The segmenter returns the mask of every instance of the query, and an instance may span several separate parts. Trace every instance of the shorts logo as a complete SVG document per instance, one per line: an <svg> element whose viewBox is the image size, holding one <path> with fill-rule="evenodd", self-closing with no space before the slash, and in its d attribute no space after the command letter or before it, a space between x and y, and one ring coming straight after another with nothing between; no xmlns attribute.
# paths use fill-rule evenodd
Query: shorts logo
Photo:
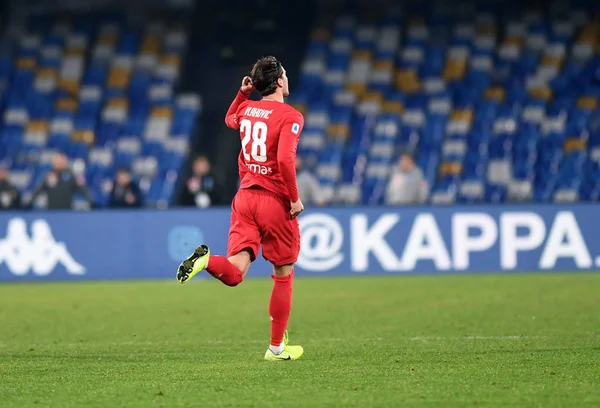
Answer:
<svg viewBox="0 0 600 408"><path fill-rule="evenodd" d="M301 248L297 263L301 267L309 271L324 271L338 267L345 257L341 252L344 237L342 229L338 221L334 218L328 215L322 214L310 214L300 218Z"/></svg>
<svg viewBox="0 0 600 408"><path fill-rule="evenodd" d="M293 123L292 127L292 131L294 134L298 134L300 127L298 123Z"/></svg>

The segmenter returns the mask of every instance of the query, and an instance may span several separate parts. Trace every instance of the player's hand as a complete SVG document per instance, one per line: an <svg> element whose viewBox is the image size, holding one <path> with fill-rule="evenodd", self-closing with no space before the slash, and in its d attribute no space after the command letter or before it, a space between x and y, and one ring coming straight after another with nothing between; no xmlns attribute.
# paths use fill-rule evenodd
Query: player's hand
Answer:
<svg viewBox="0 0 600 408"><path fill-rule="evenodd" d="M294 203L293 201L291 204L291 208L290 212L292 219L297 217L304 209L304 207L300 199L298 199L298 201Z"/></svg>
<svg viewBox="0 0 600 408"><path fill-rule="evenodd" d="M254 86L250 77L249 76L245 76L242 81L242 84L240 90L245 94L250 94L254 88Z"/></svg>

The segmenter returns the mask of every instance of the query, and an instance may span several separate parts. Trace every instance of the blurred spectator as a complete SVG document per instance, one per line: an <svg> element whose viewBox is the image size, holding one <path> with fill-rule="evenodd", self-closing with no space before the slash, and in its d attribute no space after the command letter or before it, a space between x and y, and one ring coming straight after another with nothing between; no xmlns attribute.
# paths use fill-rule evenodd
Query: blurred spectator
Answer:
<svg viewBox="0 0 600 408"><path fill-rule="evenodd" d="M48 209L71 209L73 205L74 194L81 193L91 207L92 200L83 177L76 177L72 171L68 168L68 157L63 153L58 153L53 157L52 167L46 174L44 178L35 189L30 200L31 205L40 197L45 197L44 207Z"/></svg>
<svg viewBox="0 0 600 408"><path fill-rule="evenodd" d="M131 174L129 170L121 167L117 172L116 178L110 196L109 203L109 207L116 208L139 208L143 206L143 196L138 184L131 179Z"/></svg>
<svg viewBox="0 0 600 408"><path fill-rule="evenodd" d="M203 208L220 204L220 194L214 178L211 172L211 166L210 162L206 156L202 155L194 160L192 167L192 176L188 179L182 196L181 205L186 206L193 206Z"/></svg>
<svg viewBox="0 0 600 408"><path fill-rule="evenodd" d="M18 209L20 206L20 195L18 190L10 183L9 178L9 173L8 169L4 168L0 168L0 209L4 210L9 209Z"/></svg>
<svg viewBox="0 0 600 408"><path fill-rule="evenodd" d="M386 203L391 205L406 204L420 204L426 202L428 195L428 185L421 170L416 166L413 154L410 152L403 152L399 160L398 164L394 169L389 181L386 194Z"/></svg>
<svg viewBox="0 0 600 408"><path fill-rule="evenodd" d="M320 206L325 204L325 201L321 192L321 187L319 182L315 176L309 171L304 168L301 157L297 156L296 159L296 168L298 189L300 198L303 204L315 204Z"/></svg>

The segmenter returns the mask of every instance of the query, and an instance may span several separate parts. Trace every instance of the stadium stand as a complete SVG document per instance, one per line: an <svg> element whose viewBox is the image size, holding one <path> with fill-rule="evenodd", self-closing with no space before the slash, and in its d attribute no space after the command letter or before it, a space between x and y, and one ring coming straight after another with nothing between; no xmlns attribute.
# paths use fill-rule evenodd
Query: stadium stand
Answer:
<svg viewBox="0 0 600 408"><path fill-rule="evenodd" d="M374 14L375 5L359 10L345 4L343 9L331 2L318 15L301 69L300 83L288 101L305 114L305 127L298 151L318 176L333 204L377 204L383 202L388 175L402 148L416 149L418 166L422 169L432 189L430 203L529 202L551 202L598 201L600 196L600 117L597 110L600 93L600 22L593 2L552 1L542 8L526 10L521 2L467 2L456 4L443 1L423 1L404 7L390 5L377 8L382 12Z"/></svg>
<svg viewBox="0 0 600 408"><path fill-rule="evenodd" d="M170 203L178 180L178 173L188 152L191 137L201 105L198 95L176 92L184 53L186 49L188 36L185 24L167 16L137 25L118 14L97 13L90 15L73 15L64 19L63 14L46 14L25 19L10 19L2 39L0 54L0 161L11 170L11 182L27 195L47 172L54 151L64 151L69 157L76 173L86 178L97 206L105 206L116 170L122 166L130 167L151 205L165 206Z"/></svg>

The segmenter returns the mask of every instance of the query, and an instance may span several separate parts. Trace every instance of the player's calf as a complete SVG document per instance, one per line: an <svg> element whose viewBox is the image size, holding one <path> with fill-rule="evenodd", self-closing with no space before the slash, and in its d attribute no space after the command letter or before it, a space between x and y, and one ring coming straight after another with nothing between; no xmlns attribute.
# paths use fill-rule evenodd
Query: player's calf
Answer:
<svg viewBox="0 0 600 408"><path fill-rule="evenodd" d="M241 271L229 261L229 259L222 256L211 256L208 263L207 270L208 273L228 286L234 287L243 281L243 275Z"/></svg>
<svg viewBox="0 0 600 408"><path fill-rule="evenodd" d="M269 311L271 322L271 338L270 342L271 346L276 347L281 343L287 329L291 308L294 276L293 265L286 265L282 266L275 266L272 278L274 282L269 304Z"/></svg>

